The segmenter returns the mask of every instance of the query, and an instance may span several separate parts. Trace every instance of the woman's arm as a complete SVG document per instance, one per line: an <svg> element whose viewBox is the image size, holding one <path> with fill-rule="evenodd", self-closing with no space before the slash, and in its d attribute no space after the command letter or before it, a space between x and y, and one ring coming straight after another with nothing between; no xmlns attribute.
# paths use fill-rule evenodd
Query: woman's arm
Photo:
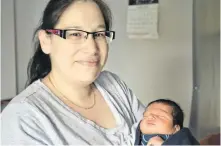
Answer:
<svg viewBox="0 0 221 146"><path fill-rule="evenodd" d="M2 125L1 126L2 137L1 144L4 145L45 145L52 144L45 134L43 129L45 128L40 124L40 123L38 119L34 110L25 103L20 102L18 103L12 103L7 106L3 111L1 115L1 119Z"/></svg>

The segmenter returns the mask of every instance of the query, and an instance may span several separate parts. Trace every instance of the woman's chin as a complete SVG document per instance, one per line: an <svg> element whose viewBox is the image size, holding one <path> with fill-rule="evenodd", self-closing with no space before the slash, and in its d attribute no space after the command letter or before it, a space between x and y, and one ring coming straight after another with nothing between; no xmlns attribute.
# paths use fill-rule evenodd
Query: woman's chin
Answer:
<svg viewBox="0 0 221 146"><path fill-rule="evenodd" d="M81 74L79 74L78 79L80 79L81 82L90 84L90 83L94 82L99 75L100 71L98 70L95 70L91 71L85 72Z"/></svg>

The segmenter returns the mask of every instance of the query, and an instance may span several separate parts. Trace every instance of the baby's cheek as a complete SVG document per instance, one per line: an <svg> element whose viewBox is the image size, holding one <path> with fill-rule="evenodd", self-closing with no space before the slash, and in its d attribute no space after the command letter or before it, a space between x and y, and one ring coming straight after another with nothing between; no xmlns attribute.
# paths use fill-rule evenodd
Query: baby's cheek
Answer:
<svg viewBox="0 0 221 146"><path fill-rule="evenodd" d="M140 124L140 129L143 134L152 134L157 132L158 131L157 128L159 128L155 125L150 125L146 122L149 122L146 120L142 120Z"/></svg>
<svg viewBox="0 0 221 146"><path fill-rule="evenodd" d="M172 124L173 126L173 124L167 121L162 121L159 123L158 124L160 128L158 129L160 129L162 134L167 134L171 133L171 131L173 128Z"/></svg>
<svg viewBox="0 0 221 146"><path fill-rule="evenodd" d="M143 119L140 124L140 130L143 132L149 129L148 128L147 126L148 126L145 119Z"/></svg>
<svg viewBox="0 0 221 146"><path fill-rule="evenodd" d="M145 125L144 122L144 118L140 123L140 130L143 130Z"/></svg>

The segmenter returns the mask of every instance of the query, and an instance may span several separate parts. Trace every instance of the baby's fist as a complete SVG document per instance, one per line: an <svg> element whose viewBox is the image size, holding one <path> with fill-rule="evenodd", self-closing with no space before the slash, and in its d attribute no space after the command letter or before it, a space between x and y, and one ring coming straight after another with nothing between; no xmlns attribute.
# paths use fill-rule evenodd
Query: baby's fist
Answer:
<svg viewBox="0 0 221 146"><path fill-rule="evenodd" d="M163 145L161 144L165 141L161 138L162 137L157 136L150 138L150 139L147 144L148 145Z"/></svg>

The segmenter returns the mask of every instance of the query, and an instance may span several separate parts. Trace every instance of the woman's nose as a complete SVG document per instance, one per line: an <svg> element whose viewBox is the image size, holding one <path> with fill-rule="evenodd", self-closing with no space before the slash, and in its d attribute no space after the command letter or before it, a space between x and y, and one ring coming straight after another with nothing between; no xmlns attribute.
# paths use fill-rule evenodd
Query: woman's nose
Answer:
<svg viewBox="0 0 221 146"><path fill-rule="evenodd" d="M98 46L95 39L94 39L92 35L88 35L86 42L87 49L86 47L85 52L90 52L88 53L96 54L98 50Z"/></svg>

